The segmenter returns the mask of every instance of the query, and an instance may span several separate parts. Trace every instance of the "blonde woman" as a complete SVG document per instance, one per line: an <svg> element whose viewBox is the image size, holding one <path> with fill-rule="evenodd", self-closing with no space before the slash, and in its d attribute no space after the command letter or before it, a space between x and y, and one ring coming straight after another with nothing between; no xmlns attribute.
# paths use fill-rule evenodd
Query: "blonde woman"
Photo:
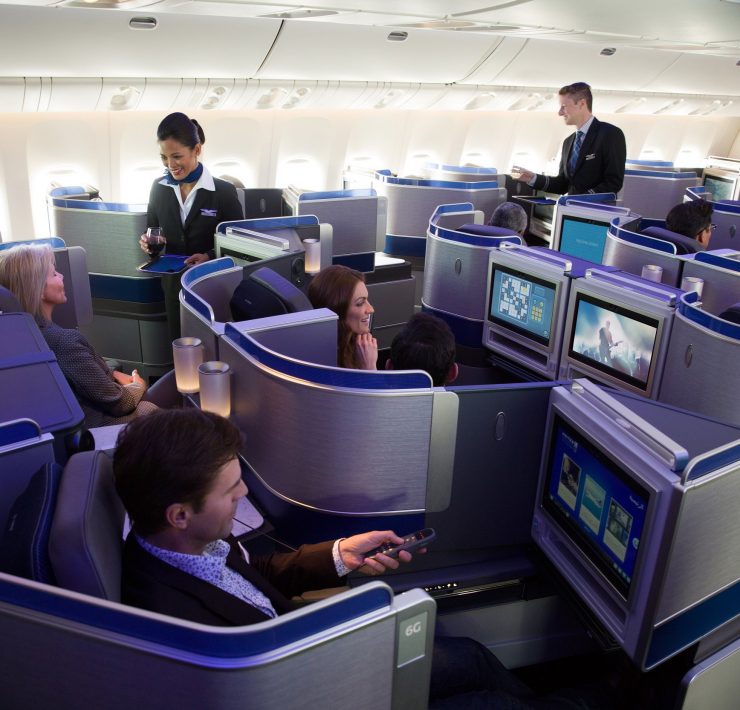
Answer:
<svg viewBox="0 0 740 710"><path fill-rule="evenodd" d="M0 284L10 290L20 302L22 308L34 317L49 347L55 355L61 369L73 390L85 414L87 427L127 422L138 416L156 410L155 404L141 400L148 387L136 371L129 375L119 372L111 372L106 364L79 331L60 327L52 321L53 309L67 300L62 275L56 271L53 251L49 245L18 245L0 253Z"/></svg>

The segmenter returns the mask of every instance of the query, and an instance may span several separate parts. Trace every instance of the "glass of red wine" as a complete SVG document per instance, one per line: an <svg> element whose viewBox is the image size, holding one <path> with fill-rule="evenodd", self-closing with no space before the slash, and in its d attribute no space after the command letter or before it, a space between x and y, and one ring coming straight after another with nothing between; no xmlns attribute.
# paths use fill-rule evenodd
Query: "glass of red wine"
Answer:
<svg viewBox="0 0 740 710"><path fill-rule="evenodd" d="M147 230L145 239L148 253L153 260L157 259L164 251L166 244L166 240L162 228L158 227L150 227Z"/></svg>

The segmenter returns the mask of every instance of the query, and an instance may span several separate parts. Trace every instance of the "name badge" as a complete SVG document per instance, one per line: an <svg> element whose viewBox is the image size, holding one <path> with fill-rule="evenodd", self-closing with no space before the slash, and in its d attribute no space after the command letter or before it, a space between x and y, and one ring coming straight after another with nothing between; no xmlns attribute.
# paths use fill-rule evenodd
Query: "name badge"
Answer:
<svg viewBox="0 0 740 710"><path fill-rule="evenodd" d="M210 209L202 208L200 211L201 215L207 217L216 217L217 215L217 210L215 209Z"/></svg>
<svg viewBox="0 0 740 710"><path fill-rule="evenodd" d="M594 153L590 154L588 154L585 158L586 161L593 159L596 157L596 154Z"/></svg>

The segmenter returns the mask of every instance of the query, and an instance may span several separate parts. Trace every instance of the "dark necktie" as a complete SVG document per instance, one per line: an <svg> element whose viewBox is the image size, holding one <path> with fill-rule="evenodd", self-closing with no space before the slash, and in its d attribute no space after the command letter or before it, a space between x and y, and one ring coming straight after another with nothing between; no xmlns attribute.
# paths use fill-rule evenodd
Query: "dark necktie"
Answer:
<svg viewBox="0 0 740 710"><path fill-rule="evenodd" d="M570 176L572 177L574 173L583 139L583 134L581 131L577 131L574 143L573 145L568 163L568 168Z"/></svg>

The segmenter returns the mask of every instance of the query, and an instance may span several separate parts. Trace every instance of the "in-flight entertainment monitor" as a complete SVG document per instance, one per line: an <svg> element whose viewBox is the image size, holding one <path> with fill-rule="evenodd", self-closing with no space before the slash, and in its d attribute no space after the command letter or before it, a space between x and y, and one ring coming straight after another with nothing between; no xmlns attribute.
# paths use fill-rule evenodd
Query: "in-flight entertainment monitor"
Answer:
<svg viewBox="0 0 740 710"><path fill-rule="evenodd" d="M713 202L740 199L740 175L733 174L728 171L713 169L705 169L703 177L703 185L707 192L711 193Z"/></svg>
<svg viewBox="0 0 740 710"><path fill-rule="evenodd" d="M549 347L553 333L553 323L558 283L505 266L493 263L491 273L491 284L488 305L488 316L490 321L543 345Z"/></svg>
<svg viewBox="0 0 740 710"><path fill-rule="evenodd" d="M570 284L570 261L550 252L546 253L524 247L494 249L489 255L488 294L483 332L483 345L499 356L499 365L512 367L520 374L537 373L536 379L557 379L562 348L562 342Z"/></svg>
<svg viewBox="0 0 740 710"><path fill-rule="evenodd" d="M602 263L604 249L609 226L613 215L609 214L602 218L577 216L573 215L563 214L559 223L560 229L559 233L558 250L562 253L582 259L597 263Z"/></svg>
<svg viewBox="0 0 740 710"><path fill-rule="evenodd" d="M555 208L555 204L545 204L534 201L533 202L528 231L532 234L550 243L551 238L553 221L553 216Z"/></svg>
<svg viewBox="0 0 740 710"><path fill-rule="evenodd" d="M557 412L553 418L543 487L541 491L541 505L572 542L601 573L623 599L627 600L632 587L650 500L650 493L618 463L603 451L590 439Z"/></svg>
<svg viewBox="0 0 740 710"><path fill-rule="evenodd" d="M649 389L652 360L657 356L657 347L663 319L581 292L576 293L567 356L591 370L604 374L611 380L616 380L644 393Z"/></svg>

